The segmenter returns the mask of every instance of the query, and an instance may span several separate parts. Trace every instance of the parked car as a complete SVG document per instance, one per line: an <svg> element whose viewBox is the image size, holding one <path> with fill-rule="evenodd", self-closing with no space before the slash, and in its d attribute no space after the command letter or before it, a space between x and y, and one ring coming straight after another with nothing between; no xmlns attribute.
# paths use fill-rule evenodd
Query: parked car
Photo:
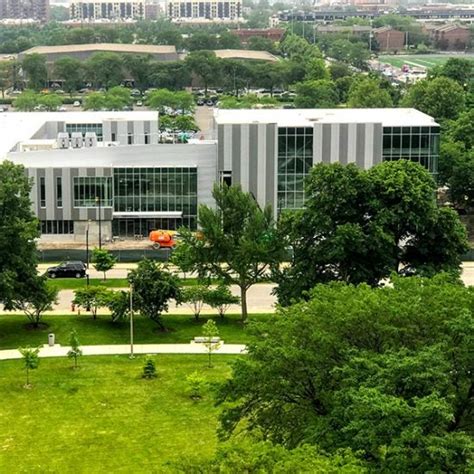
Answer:
<svg viewBox="0 0 474 474"><path fill-rule="evenodd" d="M57 266L49 267L46 272L48 277L53 278L66 278L70 277L75 278L81 278L85 277L86 273L86 268L85 264L81 261L68 261L62 263Z"/></svg>
<svg viewBox="0 0 474 474"><path fill-rule="evenodd" d="M73 103L73 107L80 107L81 105L79 101L74 101Z"/></svg>

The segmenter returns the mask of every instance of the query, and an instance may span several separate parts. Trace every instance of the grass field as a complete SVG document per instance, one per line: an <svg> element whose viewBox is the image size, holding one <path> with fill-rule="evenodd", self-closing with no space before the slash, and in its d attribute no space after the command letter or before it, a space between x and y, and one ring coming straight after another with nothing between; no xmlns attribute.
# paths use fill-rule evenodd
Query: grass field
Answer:
<svg viewBox="0 0 474 474"><path fill-rule="evenodd" d="M204 459L211 457L215 449L218 408L214 407L211 391L212 384L230 375L229 362L237 356L214 356L214 368L208 370L205 356L154 355L159 378L150 381L140 378L144 357L130 360L125 356L83 357L77 370L71 369L71 361L65 358L41 360L39 368L31 373L32 390L24 389L24 372L20 361L0 361L0 473L22 472L95 473L120 472L174 472L164 465L168 462L189 456ZM187 394L186 376L197 370L209 383L200 401L192 401Z"/></svg>
<svg viewBox="0 0 474 474"><path fill-rule="evenodd" d="M49 332L55 333L57 344L68 345L70 331L76 329L81 345L108 344L127 344L129 340L129 325L127 321L116 323L112 323L110 316L100 315L95 321L88 313L80 316L72 315L61 316L57 315L45 316L42 321L48 326L37 329L30 329L26 327L28 321L26 317L21 315L0 315L0 349L12 349L24 346L36 346L46 344ZM197 323L191 315L164 315L163 320L168 332L157 331L157 324L144 317L136 316L134 322L135 343L140 344L177 343L189 343L194 337L202 335L201 326L207 321L208 317L203 315ZM239 321L240 315L233 314L221 319L216 316L215 320L219 330L221 338L228 343L247 343L250 337L246 328ZM272 314L249 315L249 321L261 320L271 318Z"/></svg>
<svg viewBox="0 0 474 474"><path fill-rule="evenodd" d="M443 64L451 57L467 59L474 61L474 55L455 55L451 56L447 55L434 55L382 55L378 58L381 63L388 64L400 68L405 64L406 64L412 67L421 67L429 69L435 66Z"/></svg>
<svg viewBox="0 0 474 474"><path fill-rule="evenodd" d="M77 279L73 278L60 278L56 279L48 279L48 285L60 289L58 290L83 288L87 286L87 280L84 278ZM104 280L99 278L89 278L89 285L94 286L103 286L109 288L124 288L129 287L129 281L125 278L112 278ZM189 278L185 279L180 279L181 286L190 286L199 284L197 278Z"/></svg>

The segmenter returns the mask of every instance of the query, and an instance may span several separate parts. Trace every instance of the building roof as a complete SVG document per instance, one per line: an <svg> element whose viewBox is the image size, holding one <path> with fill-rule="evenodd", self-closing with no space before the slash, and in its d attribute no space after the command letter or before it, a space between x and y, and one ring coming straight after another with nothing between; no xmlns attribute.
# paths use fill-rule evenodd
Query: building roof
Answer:
<svg viewBox="0 0 474 474"><path fill-rule="evenodd" d="M342 108L338 109L238 109L234 110L224 109L216 110L214 117L217 124L231 124L274 123L282 127L310 127L317 123L382 123L382 126L438 126L433 118L415 109L388 108L374 109L347 109Z"/></svg>
<svg viewBox="0 0 474 474"><path fill-rule="evenodd" d="M19 54L23 55L36 53L39 54L55 54L62 53L85 52L94 51L101 52L105 51L110 52L125 53L148 54L176 54L176 50L175 46L167 45L154 45L132 44L98 43L94 44L79 44L50 46L37 46L24 51Z"/></svg>
<svg viewBox="0 0 474 474"><path fill-rule="evenodd" d="M112 111L96 112L72 111L70 112L8 112L0 113L0 160L5 158L8 152L11 150L20 142L31 139L36 132L47 122L84 123L99 123L105 120L157 120L158 117L157 112L144 111L130 112Z"/></svg>
<svg viewBox="0 0 474 474"><path fill-rule="evenodd" d="M225 59L235 59L256 60L269 61L274 62L278 61L278 58L269 52L263 51L242 50L236 49L223 49L221 50L215 50L214 52L218 58Z"/></svg>
<svg viewBox="0 0 474 474"><path fill-rule="evenodd" d="M9 154L7 158L17 164L21 164L28 168L60 168L65 167L70 168L125 167L151 167L155 166L166 167L182 166L189 167L195 167L203 163L203 159L209 158L213 159L217 151L215 142L207 142L197 144L172 144L138 145L111 147L68 149L57 149L45 151L15 152Z"/></svg>

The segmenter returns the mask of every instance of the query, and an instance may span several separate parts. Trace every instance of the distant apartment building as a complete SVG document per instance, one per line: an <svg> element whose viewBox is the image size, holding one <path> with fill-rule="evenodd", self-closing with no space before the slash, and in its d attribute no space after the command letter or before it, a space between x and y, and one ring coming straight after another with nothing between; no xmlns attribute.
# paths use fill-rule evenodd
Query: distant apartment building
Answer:
<svg viewBox="0 0 474 474"><path fill-rule="evenodd" d="M398 51L404 48L405 42L405 33L401 31L393 29L389 26L384 26L373 30L374 37L377 42L380 51Z"/></svg>
<svg viewBox="0 0 474 474"><path fill-rule="evenodd" d="M168 15L171 20L176 21L194 21L198 20L225 21L223 20L237 21L242 18L242 0L168 0Z"/></svg>
<svg viewBox="0 0 474 474"><path fill-rule="evenodd" d="M18 20L29 19L44 22L48 20L49 16L49 0L0 0L0 20L5 19L14 19Z"/></svg>
<svg viewBox="0 0 474 474"><path fill-rule="evenodd" d="M332 25L316 25L316 32L321 35L340 34L344 34L358 36L368 35L372 30L371 26L359 25L346 26Z"/></svg>
<svg viewBox="0 0 474 474"><path fill-rule="evenodd" d="M86 1L78 0L72 0L69 6L70 16L70 20L83 21L88 21L93 22L97 20L139 20L145 18L145 0L117 0L113 1L103 0Z"/></svg>
<svg viewBox="0 0 474 474"><path fill-rule="evenodd" d="M469 47L471 39L471 29L467 26L463 26L452 23L440 26L427 26L426 29L429 32L430 38L435 47L444 50L464 50Z"/></svg>

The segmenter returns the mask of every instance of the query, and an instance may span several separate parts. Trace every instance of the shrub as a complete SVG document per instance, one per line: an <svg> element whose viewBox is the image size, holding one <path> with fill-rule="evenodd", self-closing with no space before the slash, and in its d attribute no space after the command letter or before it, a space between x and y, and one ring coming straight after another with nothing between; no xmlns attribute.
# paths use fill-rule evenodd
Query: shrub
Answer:
<svg viewBox="0 0 474 474"><path fill-rule="evenodd" d="M202 398L202 391L204 387L205 383L205 379L196 371L193 372L186 377L186 381L188 385L188 390L190 398L197 400Z"/></svg>
<svg viewBox="0 0 474 474"><path fill-rule="evenodd" d="M205 303L217 310L220 317L223 318L226 312L232 304L240 304L240 298L232 294L228 285L221 284L212 290L209 290L206 296Z"/></svg>
<svg viewBox="0 0 474 474"><path fill-rule="evenodd" d="M155 363L151 356L147 356L145 360L145 365L144 363L142 378L148 379L152 379L157 377L156 368Z"/></svg>

